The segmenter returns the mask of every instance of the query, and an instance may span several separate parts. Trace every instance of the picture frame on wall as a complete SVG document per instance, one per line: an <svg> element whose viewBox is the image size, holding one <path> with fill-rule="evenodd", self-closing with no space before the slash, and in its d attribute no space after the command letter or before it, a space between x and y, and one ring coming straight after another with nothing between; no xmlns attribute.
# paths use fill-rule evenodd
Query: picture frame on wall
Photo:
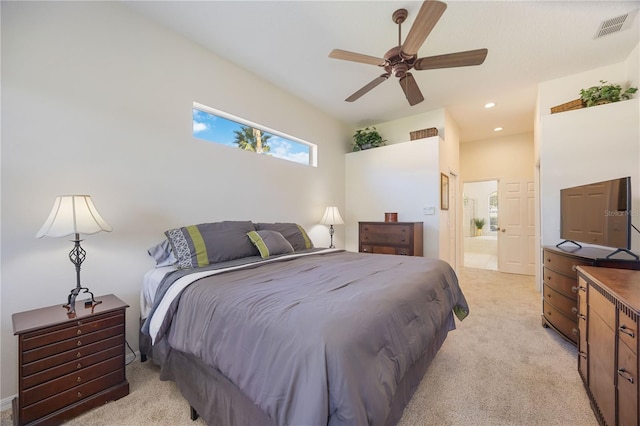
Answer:
<svg viewBox="0 0 640 426"><path fill-rule="evenodd" d="M448 210L449 208L449 177L441 172L441 210Z"/></svg>

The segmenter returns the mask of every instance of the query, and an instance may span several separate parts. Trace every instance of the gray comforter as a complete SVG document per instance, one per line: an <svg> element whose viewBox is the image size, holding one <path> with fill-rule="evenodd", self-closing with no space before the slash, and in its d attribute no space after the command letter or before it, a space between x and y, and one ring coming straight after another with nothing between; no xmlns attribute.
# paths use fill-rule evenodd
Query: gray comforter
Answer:
<svg viewBox="0 0 640 426"><path fill-rule="evenodd" d="M155 343L165 339L171 348L197 357L221 372L279 425L383 425L399 382L407 371L426 351L438 330L443 327L455 328L452 311L461 319L469 313L467 303L459 287L455 273L447 263L435 259L345 252L333 252L280 261L225 273L201 279L187 287L171 306Z"/></svg>

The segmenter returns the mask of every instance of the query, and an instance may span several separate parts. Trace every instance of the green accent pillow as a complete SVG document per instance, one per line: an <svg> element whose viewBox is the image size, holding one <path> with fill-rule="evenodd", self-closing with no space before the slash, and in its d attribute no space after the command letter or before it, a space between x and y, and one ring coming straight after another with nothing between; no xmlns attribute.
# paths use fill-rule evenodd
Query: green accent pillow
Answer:
<svg viewBox="0 0 640 426"><path fill-rule="evenodd" d="M289 242L295 251L299 251L314 248L313 244L303 227L295 223L256 223L255 226L257 231L266 230L270 230L278 232Z"/></svg>
<svg viewBox="0 0 640 426"><path fill-rule="evenodd" d="M251 231L247 233L247 235L251 241L256 247L260 253L261 257L266 259L268 257L280 254L293 253L294 249L284 236L278 232L269 230L263 230L259 231Z"/></svg>
<svg viewBox="0 0 640 426"><path fill-rule="evenodd" d="M247 232L254 231L255 227L251 221L225 221L193 225L169 230L165 232L177 261L178 268L187 269L206 266L210 264L257 255L257 251L253 244L246 239Z"/></svg>

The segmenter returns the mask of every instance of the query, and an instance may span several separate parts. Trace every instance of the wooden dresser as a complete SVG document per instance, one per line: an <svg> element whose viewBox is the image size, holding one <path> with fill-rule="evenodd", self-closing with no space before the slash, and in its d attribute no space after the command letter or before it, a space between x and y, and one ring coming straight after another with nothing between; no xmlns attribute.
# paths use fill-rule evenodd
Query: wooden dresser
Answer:
<svg viewBox="0 0 640 426"><path fill-rule="evenodd" d="M594 248L588 247L569 250L555 247L543 247L543 303L542 326L550 327L574 344L578 344L578 332L577 277L576 266L594 266L624 269L640 269L640 261L629 259L618 259L629 255L621 254L614 259L605 259L614 249Z"/></svg>
<svg viewBox="0 0 640 426"><path fill-rule="evenodd" d="M413 256L423 256L423 222L359 222L359 252L402 255Z"/></svg>
<svg viewBox="0 0 640 426"><path fill-rule="evenodd" d="M640 349L638 333L640 329L640 271L590 267L578 267L579 328L580 334L578 349L578 370L592 402L592 406L600 424L609 425L638 426L640 422L638 416L639 398L638 383L640 366L638 354Z"/></svg>
<svg viewBox="0 0 640 426"><path fill-rule="evenodd" d="M13 314L13 329L19 340L19 363L18 368L19 392L13 403L14 425L37 424L59 424L104 403L121 398L129 393L129 386L125 374L125 311L128 306L113 294L95 298L103 303L85 309L82 301L77 301L76 315L71 319L61 304L44 308Z"/></svg>

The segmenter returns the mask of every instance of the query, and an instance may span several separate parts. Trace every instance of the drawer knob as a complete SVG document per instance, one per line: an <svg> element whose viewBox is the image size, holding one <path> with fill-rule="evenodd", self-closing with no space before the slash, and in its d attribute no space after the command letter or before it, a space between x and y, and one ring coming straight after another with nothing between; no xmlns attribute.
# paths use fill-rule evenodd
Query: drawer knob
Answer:
<svg viewBox="0 0 640 426"><path fill-rule="evenodd" d="M82 367L81 363L78 363L76 367L78 369L82 368Z"/></svg>
<svg viewBox="0 0 640 426"><path fill-rule="evenodd" d="M81 392L77 392L77 397L80 398L82 397L82 393Z"/></svg>
<svg viewBox="0 0 640 426"><path fill-rule="evenodd" d="M577 271L577 265L572 265L571 268L572 271L575 272Z"/></svg>
<svg viewBox="0 0 640 426"><path fill-rule="evenodd" d="M630 336L630 337L635 338L635 333L631 330L625 325L624 324L619 327L619 331Z"/></svg>
<svg viewBox="0 0 640 426"><path fill-rule="evenodd" d="M547 276L547 280L550 281L551 280L551 276Z"/></svg>
<svg viewBox="0 0 640 426"><path fill-rule="evenodd" d="M625 369L623 368L619 368L617 371L620 376L628 381L632 384L634 383L634 379L632 375Z"/></svg>
<svg viewBox="0 0 640 426"><path fill-rule="evenodd" d="M584 357L582 358L587 359L587 355L586 352L582 351L580 351L579 354L579 356Z"/></svg>
<svg viewBox="0 0 640 426"><path fill-rule="evenodd" d="M586 320L586 316L581 314L576 314L578 318L583 319L581 320Z"/></svg>
<svg viewBox="0 0 640 426"><path fill-rule="evenodd" d="M77 377L77 382L81 382L82 380L80 376Z"/></svg>
<svg viewBox="0 0 640 426"><path fill-rule="evenodd" d="M80 352L77 352L76 357L79 358L82 356Z"/></svg>
<svg viewBox="0 0 640 426"><path fill-rule="evenodd" d="M79 339L77 342L77 346L81 346L82 344L82 343Z"/></svg>
<svg viewBox="0 0 640 426"><path fill-rule="evenodd" d="M77 331L77 335L81 335L82 333L82 332L79 328Z"/></svg>
<svg viewBox="0 0 640 426"><path fill-rule="evenodd" d="M572 333L577 336L578 334L579 336L579 330L575 328L572 328Z"/></svg>

